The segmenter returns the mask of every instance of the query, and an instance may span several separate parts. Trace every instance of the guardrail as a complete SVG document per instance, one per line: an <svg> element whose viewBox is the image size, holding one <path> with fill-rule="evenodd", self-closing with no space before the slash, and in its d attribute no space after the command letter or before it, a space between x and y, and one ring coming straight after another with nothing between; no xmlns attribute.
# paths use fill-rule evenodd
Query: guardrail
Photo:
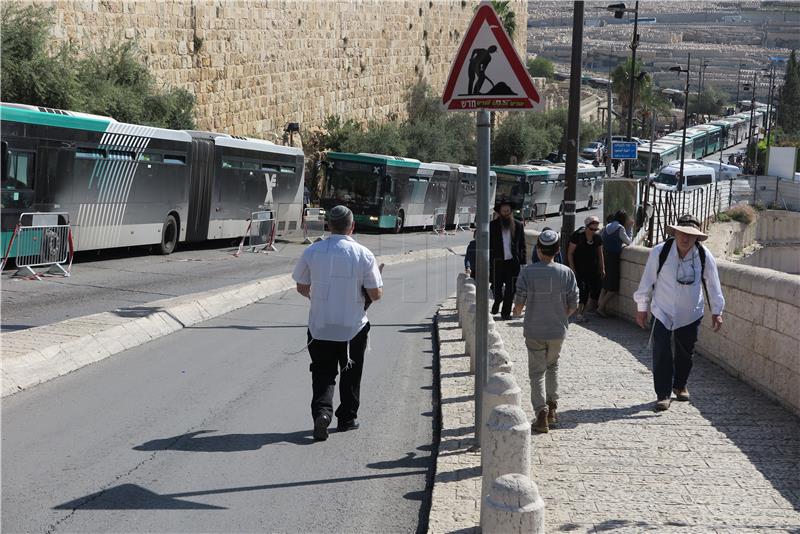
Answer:
<svg viewBox="0 0 800 534"><path fill-rule="evenodd" d="M304 244L309 244L314 242L323 240L325 237L325 210L321 208L305 208L303 216L303 220Z"/></svg>
<svg viewBox="0 0 800 534"><path fill-rule="evenodd" d="M27 212L21 214L5 252L0 269L4 268L13 252L15 264L18 269L14 276L27 276L41 280L40 275L35 268L49 267L47 274L58 274L69 277L74 253L74 248L69 218L69 214L65 212Z"/></svg>

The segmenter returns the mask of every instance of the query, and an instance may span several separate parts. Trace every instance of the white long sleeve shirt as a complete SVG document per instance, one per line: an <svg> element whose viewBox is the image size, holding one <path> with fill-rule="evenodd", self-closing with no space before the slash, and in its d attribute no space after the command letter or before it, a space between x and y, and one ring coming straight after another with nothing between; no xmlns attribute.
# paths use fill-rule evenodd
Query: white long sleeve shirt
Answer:
<svg viewBox="0 0 800 534"><path fill-rule="evenodd" d="M673 243L662 269L657 276L659 255L664 245L663 243L654 247L650 252L640 284L633 296L639 311L649 311L670 331L693 323L704 315L704 295L701 277L701 264L698 252L694 247L682 261L679 257L677 244ZM706 247L705 252L705 267L704 276L710 302L710 308L713 315L721 315L725 304L718 272L716 260ZM687 285L678 282L680 267L682 280L687 280L687 273L694 272L693 283Z"/></svg>

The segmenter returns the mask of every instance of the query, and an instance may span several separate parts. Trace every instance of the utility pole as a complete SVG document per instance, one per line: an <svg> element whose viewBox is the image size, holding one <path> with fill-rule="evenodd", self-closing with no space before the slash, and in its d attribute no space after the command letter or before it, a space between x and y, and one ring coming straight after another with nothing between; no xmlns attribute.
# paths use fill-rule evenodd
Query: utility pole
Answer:
<svg viewBox="0 0 800 534"><path fill-rule="evenodd" d="M632 136L633 112L634 103L635 75L636 50L637 50L639 38L638 31L638 8L639 2L637 0L634 9L634 31L631 46L631 70L629 74L630 78L629 95L629 101L626 136L629 142ZM631 168L631 164L630 160L625 160L625 176L632 179Z"/></svg>
<svg viewBox="0 0 800 534"><path fill-rule="evenodd" d="M565 168L565 178L566 184L563 201L564 206L561 233L562 250L566 250L569 242L569 237L575 229L575 223L577 176L577 165L580 119L582 48L584 17L584 1L575 1L574 6L572 39L571 66L569 96L567 138L567 158Z"/></svg>
<svg viewBox="0 0 800 534"><path fill-rule="evenodd" d="M690 52L687 56L686 80L684 96L685 100L684 105L684 120L681 150L680 171L680 178L677 184L677 191L683 191L684 172L685 148L686 133L688 118L688 108L690 80L690 60L691 56ZM678 72L681 72L680 68Z"/></svg>
<svg viewBox="0 0 800 534"><path fill-rule="evenodd" d="M613 133L612 135L613 111L613 93L611 85L610 76L609 74L609 81L607 87L607 104L608 108L607 131L606 156L606 175L607 179L610 179L612 175L612 171L611 150Z"/></svg>

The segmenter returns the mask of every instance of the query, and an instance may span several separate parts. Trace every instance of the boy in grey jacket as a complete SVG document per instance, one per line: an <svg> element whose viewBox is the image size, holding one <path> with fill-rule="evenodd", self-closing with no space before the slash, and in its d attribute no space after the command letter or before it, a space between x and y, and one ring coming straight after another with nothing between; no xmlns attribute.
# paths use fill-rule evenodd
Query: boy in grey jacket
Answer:
<svg viewBox="0 0 800 534"><path fill-rule="evenodd" d="M557 423L556 414L558 394L558 358L568 327L568 319L578 308L578 289L574 273L568 267L554 262L553 258L559 251L559 234L552 230L545 230L539 236L535 250L541 261L526 266L519 274L514 301L514 315L519 316L525 308L523 333L528 351L532 402L537 418L532 427L534 431L544 433L549 432L549 426Z"/></svg>

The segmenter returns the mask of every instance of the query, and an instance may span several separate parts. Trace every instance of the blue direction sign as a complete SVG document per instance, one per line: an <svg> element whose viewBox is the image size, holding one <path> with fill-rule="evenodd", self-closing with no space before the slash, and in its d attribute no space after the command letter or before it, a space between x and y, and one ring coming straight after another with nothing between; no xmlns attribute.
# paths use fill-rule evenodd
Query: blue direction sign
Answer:
<svg viewBox="0 0 800 534"><path fill-rule="evenodd" d="M638 142L618 141L616 142L612 142L611 151L611 159L632 160L637 159Z"/></svg>

